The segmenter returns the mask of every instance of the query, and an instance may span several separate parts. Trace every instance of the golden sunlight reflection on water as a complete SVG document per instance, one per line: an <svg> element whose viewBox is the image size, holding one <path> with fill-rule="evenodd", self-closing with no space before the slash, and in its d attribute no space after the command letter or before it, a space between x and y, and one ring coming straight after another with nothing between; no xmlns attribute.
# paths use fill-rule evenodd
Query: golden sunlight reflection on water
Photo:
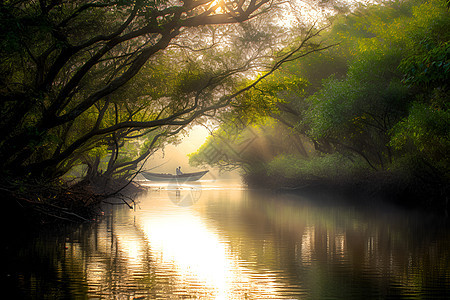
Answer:
<svg viewBox="0 0 450 300"><path fill-rule="evenodd" d="M141 200L141 209L136 216L136 222L144 234L149 245L157 267L162 270L171 269L175 271L177 279L175 283L180 291L186 290L196 286L198 296L202 295L211 299L243 299L248 298L257 299L263 297L267 299L278 299L282 298L272 287L275 283L275 278L269 274L256 278L251 278L251 271L246 268L233 253L228 245L228 241L220 237L212 221L204 218L192 207L188 208L175 206L168 200L163 190L160 198L152 197ZM189 192L189 186L182 186L186 188ZM239 189L233 193L240 193ZM170 198L170 189L167 194Z"/></svg>
<svg viewBox="0 0 450 300"><path fill-rule="evenodd" d="M114 220L107 222L106 227L98 231L103 237L97 237L96 248L100 253L89 260L86 265L87 279L91 292L98 295L111 289L117 292L129 287L139 276L147 280L149 289L159 289L151 299L177 299L187 297L206 299L289 299L277 292L283 285L277 278L277 274L269 271L256 274L250 267L251 263L241 259L231 248L226 236L220 234L214 221L202 215L206 208L201 201L201 197L216 198L218 187L208 182L204 183L179 185L149 185L149 192L139 200L139 208L134 211L116 215ZM192 196L192 190L202 187L202 192L197 204L192 206L179 206L173 197L185 198ZM222 193L225 189L230 201L240 201L244 192L240 184L219 189ZM120 278L122 287L108 286L107 282ZM113 261L119 261L116 268L111 269L108 265ZM146 274L151 274L152 279L145 278ZM111 256L110 260L103 258ZM177 190L179 194L173 195Z"/></svg>
<svg viewBox="0 0 450 300"><path fill-rule="evenodd" d="M73 235L65 244L64 258L59 263L59 280L70 277L71 292L97 299L321 299L327 298L360 299L369 293L373 299L391 295L408 297L446 292L450 285L446 281L449 277L448 245L450 241L446 229L431 222L423 227L423 216L416 217L393 211L356 210L350 206L343 206L322 202L315 203L306 198L246 190L240 184L222 185L213 181L204 181L192 184L160 184L146 183L149 192L139 197L135 211L122 206L110 206L104 219Z"/></svg>

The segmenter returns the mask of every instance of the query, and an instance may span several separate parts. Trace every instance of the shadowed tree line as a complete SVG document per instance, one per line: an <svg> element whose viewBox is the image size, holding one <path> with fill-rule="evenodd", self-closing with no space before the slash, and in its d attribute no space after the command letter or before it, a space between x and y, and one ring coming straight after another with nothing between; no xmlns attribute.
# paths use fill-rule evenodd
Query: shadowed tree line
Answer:
<svg viewBox="0 0 450 300"><path fill-rule="evenodd" d="M168 143L175 143L178 136L194 122L226 111L238 96L251 89L285 63L303 55L328 48L314 41L321 31L312 28L299 30L295 36L279 25L276 17L282 10L283 2L263 0L222 1L188 0L180 2L143 0L131 1L2 1L0 5L0 53L1 57L0 88L0 138L1 190L18 202L20 207L30 205L51 211L56 217L67 218L73 206L89 207L99 200L129 183L150 155ZM74 175L82 181L75 184L69 182Z"/></svg>
<svg viewBox="0 0 450 300"><path fill-rule="evenodd" d="M270 78L245 95L248 99L220 118L240 122L225 122L197 152L191 155L191 162L195 165L209 164L218 166L241 167L244 171L244 176L250 184L277 187L284 186L302 189L319 185L356 191L361 190L388 195L397 201L417 201L420 205L437 207L446 206L450 175L450 115L449 110L450 54L449 37L450 16L448 2L444 1L395 1L361 7L333 16L332 25L322 37L340 45L284 65ZM228 149L211 156L214 149ZM243 141L255 141L248 144Z"/></svg>

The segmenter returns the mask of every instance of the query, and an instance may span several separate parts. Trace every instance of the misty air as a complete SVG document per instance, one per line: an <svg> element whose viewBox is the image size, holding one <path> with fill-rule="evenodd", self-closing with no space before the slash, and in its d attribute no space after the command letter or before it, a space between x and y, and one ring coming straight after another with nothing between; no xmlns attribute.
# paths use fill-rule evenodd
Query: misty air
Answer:
<svg viewBox="0 0 450 300"><path fill-rule="evenodd" d="M297 0L192 0L170 1L138 0L20 1L0 2L0 191L2 198L1 280L8 299L218 299L224 300L267 299L450 299L450 223L449 219L450 165L450 3L446 0L341 1Z"/></svg>

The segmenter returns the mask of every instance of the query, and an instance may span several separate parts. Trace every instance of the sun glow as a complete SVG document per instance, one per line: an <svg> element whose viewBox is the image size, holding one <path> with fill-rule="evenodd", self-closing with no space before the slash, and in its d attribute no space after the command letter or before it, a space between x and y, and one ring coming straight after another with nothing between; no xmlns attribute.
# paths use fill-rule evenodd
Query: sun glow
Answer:
<svg viewBox="0 0 450 300"><path fill-rule="evenodd" d="M195 284L203 285L205 293L209 299L244 299L250 296L263 295L266 300L277 295L276 290L272 287L275 283L273 278L269 275L256 278L250 276L251 271L246 268L238 258L234 256L227 242L219 237L196 211L188 208L172 207L172 214L161 214L158 208L151 214L139 215L140 228L145 235L154 257L159 268L163 269L172 268L174 272L178 274L178 284L186 287ZM161 202L161 208L167 211L170 201Z"/></svg>
<svg viewBox="0 0 450 300"><path fill-rule="evenodd" d="M224 0L215 0L209 3L211 4L208 6L207 10L213 10L213 14L223 14L227 12L226 7L225 9L225 4Z"/></svg>
<svg viewBox="0 0 450 300"><path fill-rule="evenodd" d="M174 196L169 190L161 189L151 191L139 204L140 208L133 212L116 214L107 221L100 223L93 240L89 242L95 254L88 257L82 255L83 251L76 243L68 243L67 248L77 265L85 271L90 294L110 296L123 294L126 289L132 286L136 288L134 296L139 297L176 297L180 298L191 297L202 299L287 299L281 294L286 285L277 278L277 274L265 269L257 269L254 260L246 261L235 248L240 248L229 236L220 231L219 226L216 222L206 217L206 206L202 206L202 198L193 207L180 207L171 201ZM205 190L201 195L213 200L217 192L213 190ZM240 199L239 194L229 199Z"/></svg>

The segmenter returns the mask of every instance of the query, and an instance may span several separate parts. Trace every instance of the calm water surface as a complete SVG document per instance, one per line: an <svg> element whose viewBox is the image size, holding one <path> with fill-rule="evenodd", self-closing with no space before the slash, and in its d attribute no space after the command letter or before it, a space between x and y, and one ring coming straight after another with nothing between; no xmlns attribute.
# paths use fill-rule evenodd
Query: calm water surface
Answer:
<svg viewBox="0 0 450 300"><path fill-rule="evenodd" d="M12 241L3 248L2 282L18 296L10 299L28 298L37 299L369 299L441 299L450 298L450 232L447 219L373 204L344 204L333 196L301 196L258 191L248 191L237 185L224 185L219 182L204 181L194 185L150 185L147 193L137 198L138 204L133 210L125 206L109 205L104 208L105 216L96 222L72 228L50 230Z"/></svg>

